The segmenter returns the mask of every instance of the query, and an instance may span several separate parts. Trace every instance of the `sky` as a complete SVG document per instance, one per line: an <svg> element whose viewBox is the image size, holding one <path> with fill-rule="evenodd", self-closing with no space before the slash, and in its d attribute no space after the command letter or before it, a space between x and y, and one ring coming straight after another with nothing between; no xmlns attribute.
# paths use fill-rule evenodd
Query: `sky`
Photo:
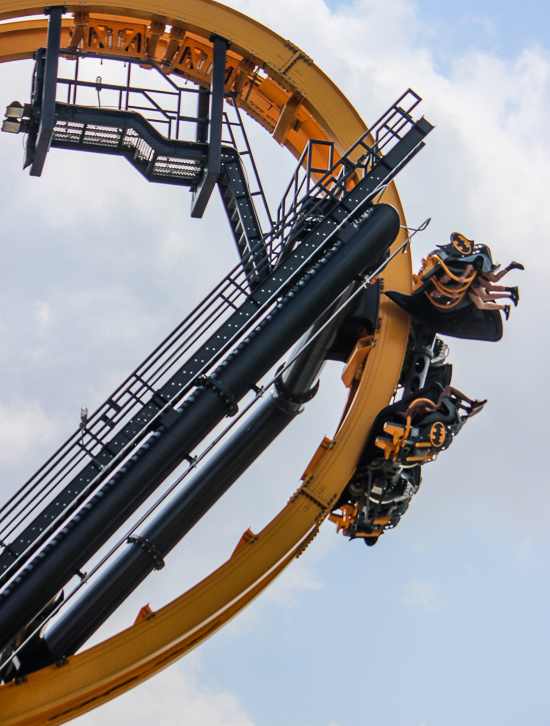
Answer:
<svg viewBox="0 0 550 726"><path fill-rule="evenodd" d="M547 725L550 719L547 679L549 646L550 496L547 468L548 355L550 184L550 49L548 11L543 2L442 2L401 0L343 2L234 0L228 4L258 20L302 48L344 92L368 124L410 86L423 97L422 112L436 127L425 148L397 179L409 225L433 218L428 230L414 239L414 264L455 230L490 246L498 262L522 261L527 270L510 274L522 295L499 344L449 340L455 385L469 396L490 401L435 464L425 466L423 484L402 522L372 549L338 536L328 522L311 546L264 594L220 632L175 665L128 694L79 719L80 726L280 726L343 726L357 722L384 726ZM145 182L124 160L52 150L40 180L21 172L21 136L0 136L0 242L3 260L0 269L0 460L3 491L19 486L77 426L81 405L94 409L235 262L233 242L218 199L214 197L203 220L190 220L188 192ZM158 609L224 561L245 529L260 530L288 499L323 435L332 436L345 400L336 364L327 367L320 393L287 431L167 559L167 566L144 583L97 636L96 641L130 624L143 604ZM248 126L262 179L276 202L295 164L255 123ZM0 107L28 97L32 64L21 62L0 68Z"/></svg>

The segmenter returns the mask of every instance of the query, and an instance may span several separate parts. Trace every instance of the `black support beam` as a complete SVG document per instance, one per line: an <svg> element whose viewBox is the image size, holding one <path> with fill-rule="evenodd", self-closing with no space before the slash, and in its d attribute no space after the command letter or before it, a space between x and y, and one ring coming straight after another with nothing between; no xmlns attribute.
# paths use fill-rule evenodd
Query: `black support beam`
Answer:
<svg viewBox="0 0 550 726"><path fill-rule="evenodd" d="M198 95L197 112L198 122L197 120L196 141L200 143L207 143L208 139L208 125L210 101L210 91L201 87Z"/></svg>
<svg viewBox="0 0 550 726"><path fill-rule="evenodd" d="M223 111L225 88L226 56L230 42L218 35L213 35L211 39L213 43L213 62L210 101L210 118L208 139L209 147L207 165L200 184L193 196L191 217L201 219L212 192L221 172L221 162ZM201 103L199 95L199 104Z"/></svg>
<svg viewBox="0 0 550 726"><path fill-rule="evenodd" d="M67 5L51 7L45 10L49 17L46 52L42 84L41 117L30 173L33 176L41 176L47 154L49 150L55 125L56 95L59 56L61 40L62 16L66 11Z"/></svg>

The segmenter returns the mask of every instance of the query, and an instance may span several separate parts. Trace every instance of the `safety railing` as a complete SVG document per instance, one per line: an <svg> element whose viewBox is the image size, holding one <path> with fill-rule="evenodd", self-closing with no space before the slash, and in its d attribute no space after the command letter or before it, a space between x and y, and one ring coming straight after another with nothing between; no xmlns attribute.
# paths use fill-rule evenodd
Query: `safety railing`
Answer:
<svg viewBox="0 0 550 726"><path fill-rule="evenodd" d="M382 162L383 159L414 125L415 121L411 115L422 99L409 88L372 126L368 128L346 152L333 162L334 148L330 141L311 140L304 151L278 208L273 234L277 236L289 236L289 243L295 236L307 219L310 225L315 223L316 217L321 219L327 203L340 201L345 194L369 171ZM315 147L323 144L329 147L329 169L316 167L313 163ZM283 245L283 252L287 251L288 245Z"/></svg>
<svg viewBox="0 0 550 726"><path fill-rule="evenodd" d="M230 106L226 105L224 113L224 134L223 142L227 143L235 148L244 164L247 175L248 185L252 199L260 197L263 210L263 228L269 232L273 229L274 223L252 150L239 108L237 99L234 93L230 93L228 97L230 101Z"/></svg>
<svg viewBox="0 0 550 726"><path fill-rule="evenodd" d="M197 126L208 124L208 118L200 118L196 112L184 113L193 103L198 109L198 96L209 91L193 86L179 86L172 77L162 72L159 65L154 61L131 59L78 51L64 50L63 54L74 59L74 71L71 77L59 75L57 81L57 100L72 105L92 106L94 97L99 108L115 108L119 110L138 112L168 139L195 138ZM124 64L126 71L124 83L109 83L104 81L102 76L96 76L95 80L87 80L82 77L82 58L92 58L102 62ZM135 69L136 63L142 71L146 68L155 72L154 77L155 83L140 85L135 79ZM182 128L190 124L194 133L182 136Z"/></svg>

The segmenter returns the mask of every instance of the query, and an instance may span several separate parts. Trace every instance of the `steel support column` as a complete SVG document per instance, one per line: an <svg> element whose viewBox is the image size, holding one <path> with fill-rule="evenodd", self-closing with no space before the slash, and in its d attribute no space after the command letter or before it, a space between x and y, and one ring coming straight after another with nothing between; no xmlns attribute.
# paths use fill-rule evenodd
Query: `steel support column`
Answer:
<svg viewBox="0 0 550 726"><path fill-rule="evenodd" d="M61 39L62 17L68 6L55 6L45 10L49 17L46 54L44 67L40 123L30 172L31 176L41 176L46 157L49 149L55 124L56 94L59 56Z"/></svg>
<svg viewBox="0 0 550 726"><path fill-rule="evenodd" d="M225 88L226 55L230 42L218 35L214 35L210 38L213 43L213 62L210 101L210 118L208 140L209 145L207 165L200 184L193 196L191 218L201 218L211 195L213 189L221 173L221 147L223 116L223 109Z"/></svg>
<svg viewBox="0 0 550 726"><path fill-rule="evenodd" d="M196 133L196 141L200 143L207 143L208 139L208 128L210 99L210 91L201 87L198 94L197 113L198 119Z"/></svg>

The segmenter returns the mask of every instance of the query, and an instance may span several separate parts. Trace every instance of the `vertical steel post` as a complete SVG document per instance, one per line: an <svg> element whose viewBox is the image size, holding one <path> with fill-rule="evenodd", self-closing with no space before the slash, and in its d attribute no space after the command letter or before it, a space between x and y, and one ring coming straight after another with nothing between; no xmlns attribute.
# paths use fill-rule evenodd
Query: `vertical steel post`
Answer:
<svg viewBox="0 0 550 726"><path fill-rule="evenodd" d="M206 143L208 140L208 127L210 98L210 91L206 89L200 88L198 93L197 114L198 119L196 133L196 141L200 143Z"/></svg>
<svg viewBox="0 0 550 726"><path fill-rule="evenodd" d="M229 41L214 34L211 38L213 42L213 64L211 88L211 97L209 139L208 172L212 174L219 175L221 171L221 147L223 116L223 109L225 90L226 58Z"/></svg>
<svg viewBox="0 0 550 726"><path fill-rule="evenodd" d="M191 218L201 218L203 214L212 192L221 172L221 147L223 116L223 109L225 90L226 53L230 42L218 35L212 35L211 40L213 44L213 62L210 101L210 118L208 138L209 147L207 164L200 184L193 196ZM202 103L199 96L199 105Z"/></svg>
<svg viewBox="0 0 550 726"><path fill-rule="evenodd" d="M61 40L62 16L66 11L67 5L46 8L45 13L49 15L47 43L43 81L43 87L41 103L41 116L34 155L30 172L31 176L41 176L46 157L50 146L55 124L55 113L57 80L59 55Z"/></svg>

